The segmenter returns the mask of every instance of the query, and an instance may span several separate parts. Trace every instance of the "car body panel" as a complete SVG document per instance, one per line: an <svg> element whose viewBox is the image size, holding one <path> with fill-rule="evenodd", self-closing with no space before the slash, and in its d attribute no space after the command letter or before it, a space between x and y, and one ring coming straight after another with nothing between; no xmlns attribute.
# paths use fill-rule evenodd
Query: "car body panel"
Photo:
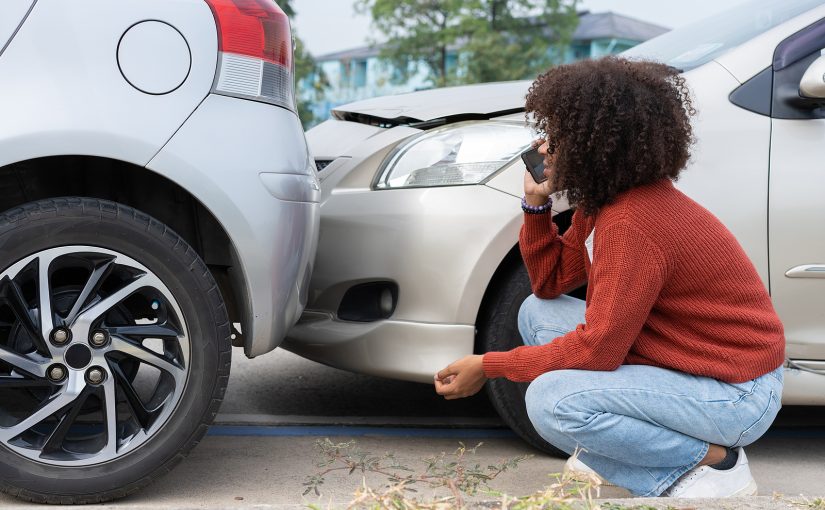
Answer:
<svg viewBox="0 0 825 510"><path fill-rule="evenodd" d="M246 356L253 357L274 349L299 316L307 300L306 290L317 244L319 213L318 202L306 202L303 190L289 200L277 199L260 178L286 174L294 178L297 170L314 180L314 172L297 115L280 107L211 94L199 107L147 167L175 181L198 198L220 222L228 234L240 258L240 267L247 282L247 308L249 312L245 349ZM294 127L275 133L271 127L279 125Z"/></svg>
<svg viewBox="0 0 825 510"><path fill-rule="evenodd" d="M346 121L328 120L312 128L313 136L307 136L307 142L311 153L317 160L331 160L343 156L350 156L349 151L352 147L372 136L387 130L377 126L352 122L346 122L347 129L340 129L340 122Z"/></svg>
<svg viewBox="0 0 825 510"><path fill-rule="evenodd" d="M14 35L34 4L35 0L4 0L0 5L0 55L2 55L3 51Z"/></svg>
<svg viewBox="0 0 825 510"><path fill-rule="evenodd" d="M825 392L825 361L808 361L807 362L786 366L784 372L784 382L782 400L783 405L821 405L825 404L823 396Z"/></svg>
<svg viewBox="0 0 825 510"><path fill-rule="evenodd" d="M0 166L39 157L72 154L106 157L144 166L169 139L210 91L215 74L217 59L217 39L214 19L206 3L178 0L160 2L136 0L113 2L102 0L67 2L59 0L39 0L2 57L0 79L0 101L5 118L15 118L15 123L0 123ZM151 95L136 90L125 80L118 67L116 50L118 42L127 29L139 20L159 18L172 25L184 35L191 50L191 69L185 82L171 94ZM95 30L83 29L88 19L106 18L109 22L97 24Z"/></svg>
<svg viewBox="0 0 825 510"><path fill-rule="evenodd" d="M372 98L334 108L334 114L340 118L341 114L347 112L363 114L382 119L392 120L405 118L424 121L459 115L489 115L515 109L523 108L525 97L531 81L513 81L441 88L410 93Z"/></svg>
<svg viewBox="0 0 825 510"><path fill-rule="evenodd" d="M822 170L822 162L825 157L825 119L807 120L773 119L771 148L770 209L769 223L771 266L771 289L776 309L783 321L788 344L787 353L789 357L808 360L825 359L825 336L823 332L823 307L825 300L825 236L822 223L825 218L825 203L822 192L825 187L825 174ZM815 266L799 274L785 275L792 269L809 265Z"/></svg>
<svg viewBox="0 0 825 510"><path fill-rule="evenodd" d="M757 36L746 43L736 47L718 57L717 61L742 83L771 65L773 61L774 50L779 43L792 34L800 30L825 16L825 4L804 13Z"/></svg>
<svg viewBox="0 0 825 510"><path fill-rule="evenodd" d="M328 314L307 311L302 317L300 322L290 330L289 337L281 344L285 349L313 360L343 369L378 376L424 383L432 383L432 373L473 350L475 327L471 325L439 324L391 319L368 323L340 321Z"/></svg>
<svg viewBox="0 0 825 510"><path fill-rule="evenodd" d="M318 258L311 287L325 291L314 296L309 308L336 310L345 291L355 283L373 280L395 281L401 289L393 319L422 322L473 325L486 285L484 276L492 273L512 247L522 220L518 212L518 199L483 186L461 186L455 188L403 189L378 192L369 191L335 194L324 204L319 251L336 255ZM416 285L423 277L431 284L424 286ZM363 254L364 246L371 246L369 255ZM408 210L418 211L414 218L409 217Z"/></svg>

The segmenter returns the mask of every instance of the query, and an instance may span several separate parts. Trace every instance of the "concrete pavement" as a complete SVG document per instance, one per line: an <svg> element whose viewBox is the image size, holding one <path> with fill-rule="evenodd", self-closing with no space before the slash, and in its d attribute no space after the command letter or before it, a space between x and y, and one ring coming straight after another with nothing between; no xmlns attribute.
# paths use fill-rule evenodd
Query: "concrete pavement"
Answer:
<svg viewBox="0 0 825 510"><path fill-rule="evenodd" d="M132 496L108 505L86 507L120 509L143 508L304 508L312 502L324 508L345 508L362 481L361 474L330 473L321 487L321 497L302 495L307 477L320 471L316 464L322 459L314 445L316 439L327 436L287 435L311 432L306 427L258 427L245 432L263 434L251 437L209 435L184 462L162 480ZM658 505L685 508L804 508L772 497L776 491L786 498L798 498L801 493L811 500L825 495L825 437L803 437L778 431L747 449L753 473L759 485L761 497L735 501L691 502L659 498L652 501ZM330 436L331 441L340 442L355 439L360 449L376 454L394 452L400 463L415 469L423 467L423 459L444 452L453 452L461 439L469 446L484 442L474 456L469 456L466 463L484 466L522 455L536 453L513 437L483 438L484 430L431 430L423 437L412 437L404 434L421 434L420 429L351 429L356 434L346 434L344 428L336 427L320 432L339 432L339 436ZM548 474L562 471L563 460L539 455L522 462L516 470L506 472L490 483L493 489L515 496L524 496L540 490L554 481ZM365 478L370 487L380 489L387 481L385 477L369 473ZM629 496L623 489L604 487L601 496L611 498ZM0 496L0 507L30 507L8 496ZM616 502L629 506L652 503L648 500L629 499ZM444 491L437 492L421 487L423 496L446 495ZM223 433L232 433L233 428L223 428Z"/></svg>

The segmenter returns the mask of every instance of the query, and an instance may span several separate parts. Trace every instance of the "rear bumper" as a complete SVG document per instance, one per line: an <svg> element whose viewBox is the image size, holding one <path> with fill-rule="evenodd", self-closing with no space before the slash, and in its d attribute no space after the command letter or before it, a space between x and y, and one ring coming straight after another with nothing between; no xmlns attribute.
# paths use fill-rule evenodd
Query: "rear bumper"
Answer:
<svg viewBox="0 0 825 510"><path fill-rule="evenodd" d="M252 357L265 353L277 347L289 328L297 321L307 301L307 291L318 240L320 192L312 161L309 157L301 125L294 113L266 104L210 94L147 167L171 179L189 191L215 216L229 236L236 261L229 273L235 287L241 289L245 355Z"/></svg>
<svg viewBox="0 0 825 510"><path fill-rule="evenodd" d="M431 383L435 373L454 361L473 352L475 328L471 325L439 324L394 320L385 320L367 323L362 323L334 320L329 314L307 311L289 333L289 337L282 343L282 347L301 356L341 369L373 375L417 382Z"/></svg>

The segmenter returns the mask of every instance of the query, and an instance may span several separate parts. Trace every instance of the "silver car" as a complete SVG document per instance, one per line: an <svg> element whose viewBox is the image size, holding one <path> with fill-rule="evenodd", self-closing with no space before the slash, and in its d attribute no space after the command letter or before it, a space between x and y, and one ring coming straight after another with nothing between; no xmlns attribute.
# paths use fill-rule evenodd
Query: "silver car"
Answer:
<svg viewBox="0 0 825 510"><path fill-rule="evenodd" d="M432 383L433 373L466 354L513 348L521 343L516 326L517 310L531 288L517 247L525 166L517 156L535 136L523 117L524 100L529 81L449 88L373 99L338 107L332 118L307 133L322 179L321 236L307 309L283 346L303 356L335 367L386 377ZM676 186L715 213L738 238L760 274L785 325L788 359L783 399L786 404L825 405L825 237L823 233L825 174L820 168L825 151L825 7L820 0L751 0L709 19L663 35L625 52L626 56L658 59L684 71L699 113L694 128L698 139L689 166ZM534 432L526 415L523 399L524 386L497 379L488 384L488 395L504 421L531 444L547 451L555 450ZM563 197L556 197L554 215L562 230L569 226L571 213ZM573 292L583 298L584 288Z"/></svg>
<svg viewBox="0 0 825 510"><path fill-rule="evenodd" d="M303 311L317 241L319 186L293 99L292 40L288 19L274 1L208 0L3 0L0 4L0 340L0 489L28 500L52 503L100 502L128 494L163 475L200 441L218 410L228 379L232 344L251 358L274 349Z"/></svg>

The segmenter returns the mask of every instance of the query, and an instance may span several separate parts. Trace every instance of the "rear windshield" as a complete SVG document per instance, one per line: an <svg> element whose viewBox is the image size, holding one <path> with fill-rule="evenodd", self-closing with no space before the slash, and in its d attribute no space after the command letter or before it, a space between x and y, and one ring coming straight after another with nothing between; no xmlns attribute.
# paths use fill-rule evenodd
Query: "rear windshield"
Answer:
<svg viewBox="0 0 825 510"><path fill-rule="evenodd" d="M678 28L625 51L622 55L632 58L641 58L655 60L685 71L699 66L710 61L731 49L768 30L798 15L823 4L823 0L748 0L718 14L691 24ZM690 8L685 4L681 4L683 8Z"/></svg>

